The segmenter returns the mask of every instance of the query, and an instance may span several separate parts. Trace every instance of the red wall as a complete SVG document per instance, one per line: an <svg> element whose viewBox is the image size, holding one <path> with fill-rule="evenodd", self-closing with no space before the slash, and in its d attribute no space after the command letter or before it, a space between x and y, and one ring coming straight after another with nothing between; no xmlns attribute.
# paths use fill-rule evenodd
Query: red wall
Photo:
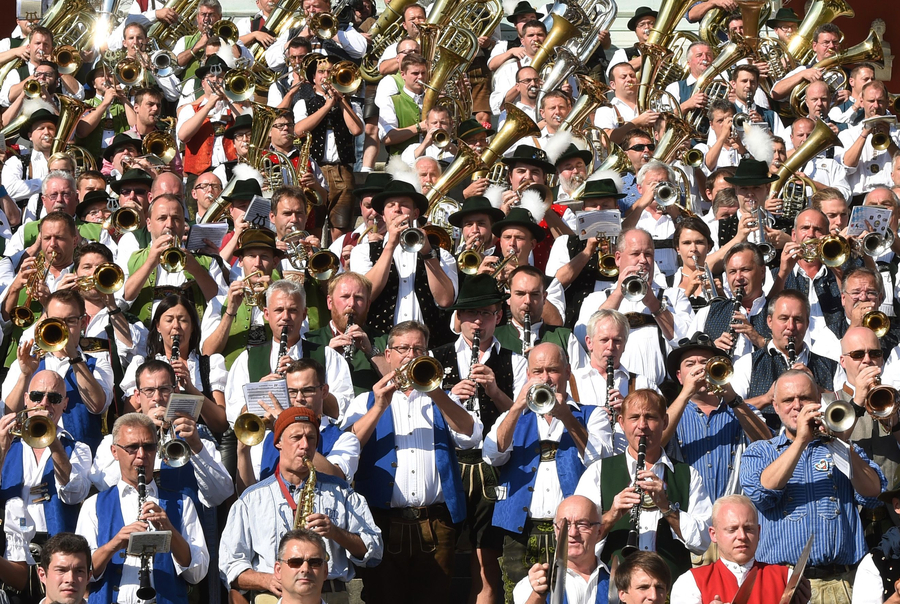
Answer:
<svg viewBox="0 0 900 604"><path fill-rule="evenodd" d="M834 23L840 27L845 36L844 46L849 47L862 42L868 35L873 21L880 18L885 22L886 28L883 40L891 45L891 52L894 56L891 80L886 82L889 91L895 93L900 92L900 75L898 71L900 67L900 26L900 12L886 9L898 7L892 2L879 2L875 0L849 0L856 13L855 18L837 18ZM799 6L794 9L799 10Z"/></svg>
<svg viewBox="0 0 900 604"><path fill-rule="evenodd" d="M16 2L13 0L5 2L0 2L0 39L8 37L16 26Z"/></svg>

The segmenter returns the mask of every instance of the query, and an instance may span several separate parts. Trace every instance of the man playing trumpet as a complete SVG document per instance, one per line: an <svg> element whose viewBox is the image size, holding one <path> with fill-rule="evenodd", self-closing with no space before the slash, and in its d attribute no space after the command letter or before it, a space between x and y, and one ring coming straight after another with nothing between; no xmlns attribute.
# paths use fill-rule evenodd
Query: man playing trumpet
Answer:
<svg viewBox="0 0 900 604"><path fill-rule="evenodd" d="M68 401L64 379L53 371L45 370L34 374L30 381L23 411L0 417L0 456L2 471L0 498L5 502L6 549L3 554L7 564L19 567L21 572L3 573L6 584L37 598L39 592L32 581L28 586L25 565L33 565L40 560L33 560L29 545L43 546L49 536L64 531L73 531L76 525L79 505L87 496L90 488L90 474L91 452L87 445L77 441L58 425Z"/></svg>

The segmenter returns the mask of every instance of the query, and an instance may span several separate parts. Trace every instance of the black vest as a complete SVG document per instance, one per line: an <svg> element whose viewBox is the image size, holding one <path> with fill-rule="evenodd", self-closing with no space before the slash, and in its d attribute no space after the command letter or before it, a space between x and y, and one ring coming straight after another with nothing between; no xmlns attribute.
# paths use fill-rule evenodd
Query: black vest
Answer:
<svg viewBox="0 0 900 604"><path fill-rule="evenodd" d="M846 318L841 301L840 285L832 271L826 270L825 276L814 279L814 287L817 294L820 307L827 325L837 337L841 338L846 330ZM792 270L785 279L784 288L797 290L807 296L809 295L809 280L804 276L799 276Z"/></svg>
<svg viewBox="0 0 900 604"><path fill-rule="evenodd" d="M900 579L900 560L893 558L886 558L880 547L872 548L871 554L873 562L878 570L883 582L883 601L886 601L895 591L894 583Z"/></svg>
<svg viewBox="0 0 900 604"><path fill-rule="evenodd" d="M325 151L327 130L333 130L336 144L341 165L350 166L356 162L354 140L344 120L341 105L336 104L312 131L311 157L317 161L317 163L322 164ZM325 98L317 94L306 100L308 116L320 110L325 104Z"/></svg>
<svg viewBox="0 0 900 604"><path fill-rule="evenodd" d="M485 364L493 370L499 388L511 398L515 397L512 361L512 351L501 347L499 354L493 353ZM432 354L441 364L445 371L443 386L444 390L449 390L461 381L454 341L431 350ZM485 393L483 388L479 387L480 415L484 428L484 437L486 437L501 413L494 402Z"/></svg>
<svg viewBox="0 0 900 604"><path fill-rule="evenodd" d="M430 345L436 347L456 339L449 325L450 313L437 305L429 286L424 260L421 255L417 255L416 268L414 275L414 293L418 301L423 320L431 332ZM368 316L368 325L377 332L387 333L393 328L395 311L398 302L399 276L392 258L390 271L384 287L380 295L372 300ZM369 243L370 262L376 263L383 252L383 241Z"/></svg>
<svg viewBox="0 0 900 604"><path fill-rule="evenodd" d="M718 222L718 240L720 248L727 244L732 239L737 235L739 221L736 213L719 221Z"/></svg>
<svg viewBox="0 0 900 604"><path fill-rule="evenodd" d="M596 281L611 281L602 276L599 269L598 254L594 253L590 258L586 265L569 286L565 290L566 311L564 325L568 328L573 329L578 317L583 302L595 289ZM567 240L567 248L570 261L585 249L587 242L580 239L576 236L570 235Z"/></svg>
<svg viewBox="0 0 900 604"><path fill-rule="evenodd" d="M767 347L753 352L750 388L748 398L759 396L767 392L776 379L787 370L787 363L780 353L772 355ZM836 360L820 356L810 350L807 366L811 371L816 382L823 390L834 391L833 378L838 365Z"/></svg>
<svg viewBox="0 0 900 604"><path fill-rule="evenodd" d="M728 330L730 325L734 307L733 300L716 300L711 303L710 308L704 328L704 332L709 335L711 340L715 340ZM765 312L761 312L756 315L749 318L751 324L758 333L767 340L771 338L771 332L767 324Z"/></svg>

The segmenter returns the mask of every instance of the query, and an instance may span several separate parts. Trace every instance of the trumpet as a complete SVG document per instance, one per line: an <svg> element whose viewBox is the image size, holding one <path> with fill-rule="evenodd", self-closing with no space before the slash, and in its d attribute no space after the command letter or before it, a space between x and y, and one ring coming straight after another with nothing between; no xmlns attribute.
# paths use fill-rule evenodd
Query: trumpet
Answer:
<svg viewBox="0 0 900 604"><path fill-rule="evenodd" d="M556 391L554 387L548 384L533 384L526 393L526 407L537 415L545 415L551 413L555 407L557 402L556 397Z"/></svg>
<svg viewBox="0 0 900 604"><path fill-rule="evenodd" d="M160 427L160 444L159 455L162 462L173 468L178 468L187 464L190 460L192 454L189 446L184 440L177 437L171 423L167 423Z"/></svg>
<svg viewBox="0 0 900 604"><path fill-rule="evenodd" d="M699 259L697 255L692 255L692 259L695 264L696 269L700 271L699 277L704 294L707 300L711 302L716 299L720 299L716 289L712 271L706 263L700 264Z"/></svg>
<svg viewBox="0 0 900 604"><path fill-rule="evenodd" d="M598 234L597 239L599 243L598 250L598 261L599 271L602 276L610 279L618 277L619 271L618 267L616 263L615 256L611 251L612 243L609 237L602 234Z"/></svg>
<svg viewBox="0 0 900 604"><path fill-rule="evenodd" d="M835 400L823 406L821 424L817 434L824 440L831 440L835 434L847 431L853 428L856 420L856 410L853 404L840 400Z"/></svg>
<svg viewBox="0 0 900 604"><path fill-rule="evenodd" d="M94 273L90 276L84 277L80 277L76 280L76 284L79 290L84 291L88 291L95 289L100 293L109 295L115 293L123 287L124 283L124 274L121 268L117 264L111 263L103 263L95 269Z"/></svg>
<svg viewBox="0 0 900 604"><path fill-rule="evenodd" d="M776 254L774 246L768 242L767 235L765 229L768 222L768 217L765 210L761 204L756 209L757 216L755 225L758 230L758 237L759 241L757 245L766 265L770 263L774 260Z"/></svg>
<svg viewBox="0 0 900 604"><path fill-rule="evenodd" d="M21 437L22 441L30 447L34 449L42 449L51 445L56 438L56 426L46 415L35 415L29 418L27 414L40 410L37 408L30 409L24 409L16 413L15 423L10 431L10 435Z"/></svg>
<svg viewBox="0 0 900 604"><path fill-rule="evenodd" d="M115 209L107 220L103 224L103 229L113 228L118 233L133 232L139 228L141 221L141 216L139 211L127 206L123 206Z"/></svg>
<svg viewBox="0 0 900 604"><path fill-rule="evenodd" d="M15 326L22 328L27 328L33 324L35 320L34 312L29 308L34 298L34 292L37 284L45 279L50 266L52 265L56 258L56 252L52 251L46 256L42 250L38 254L35 260L34 267L35 271L29 279L26 285L27 295L23 305L14 307L12 314L12 320Z"/></svg>
<svg viewBox="0 0 900 604"><path fill-rule="evenodd" d="M448 147L452 141L450 133L446 129L439 128L433 132L432 137L432 143L436 148L440 149L444 149Z"/></svg>
<svg viewBox="0 0 900 604"><path fill-rule="evenodd" d="M733 363L729 357L721 356L710 357L705 366L706 379L708 386L708 391L714 395L720 394L724 390L723 386L727 385L730 381L734 373Z"/></svg>
<svg viewBox="0 0 900 604"><path fill-rule="evenodd" d="M235 421L233 429L236 437L242 444L252 447L264 441L266 429L263 419L256 415L248 412L240 414Z"/></svg>
<svg viewBox="0 0 900 604"><path fill-rule="evenodd" d="M820 259L825 266L832 267L837 267L841 266L846 262L850 255L850 244L845 238L839 235L827 235L820 238L809 239L801 243L800 254L803 259L810 262Z"/></svg>
<svg viewBox="0 0 900 604"><path fill-rule="evenodd" d="M862 318L861 325L872 330L878 338L884 337L890 329L890 325L891 325L889 317L881 311L874 310L866 313Z"/></svg>
<svg viewBox="0 0 900 604"><path fill-rule="evenodd" d="M443 368L439 361L427 355L422 355L411 360L395 370L394 381L398 391L405 392L411 388L419 392L425 393L430 392L441 386L444 374Z"/></svg>
<svg viewBox="0 0 900 604"><path fill-rule="evenodd" d="M62 350L68 345L69 333L66 323L60 319L56 318L46 318L36 325L34 332L34 347L43 354L55 352Z"/></svg>
<svg viewBox="0 0 900 604"><path fill-rule="evenodd" d="M400 232L400 245L403 251L406 252L418 253L424 246L426 235L421 229L414 227L409 227Z"/></svg>
<svg viewBox="0 0 900 604"><path fill-rule="evenodd" d="M898 396L898 391L892 387L882 384L880 378L876 376L875 383L866 396L865 401L865 410L876 419L886 419L895 413Z"/></svg>
<svg viewBox="0 0 900 604"><path fill-rule="evenodd" d="M854 251L857 253L862 253L876 259L889 251L893 245L894 239L894 235L891 230L887 230L883 235L876 232L870 233L861 239L854 239Z"/></svg>
<svg viewBox="0 0 900 604"><path fill-rule="evenodd" d="M498 279L501 277L503 269L509 264L515 267L519 264L517 252L516 250L510 250L509 254L500 261L494 268L491 274L492 278Z"/></svg>
<svg viewBox="0 0 900 604"><path fill-rule="evenodd" d="M176 237L176 243L162 252L160 260L160 264L164 270L170 273L176 273L184 271L186 260L186 255L180 244L176 236L172 233L170 229L166 229L164 234L172 235Z"/></svg>
<svg viewBox="0 0 900 604"><path fill-rule="evenodd" d="M639 272L624 279L621 286L622 292L625 299L631 302L636 302L641 300L646 296L649 289L649 282L648 284L649 272L647 269L642 267Z"/></svg>
<svg viewBox="0 0 900 604"><path fill-rule="evenodd" d="M483 246L477 238L475 242L472 246L461 251L457 257L457 264L460 271L465 274L470 275L476 274L484 258L483 252Z"/></svg>
<svg viewBox="0 0 900 604"><path fill-rule="evenodd" d="M44 88L41 83L37 80L27 80L23 86L23 91L26 97L30 99L36 99L41 97L44 91Z"/></svg>

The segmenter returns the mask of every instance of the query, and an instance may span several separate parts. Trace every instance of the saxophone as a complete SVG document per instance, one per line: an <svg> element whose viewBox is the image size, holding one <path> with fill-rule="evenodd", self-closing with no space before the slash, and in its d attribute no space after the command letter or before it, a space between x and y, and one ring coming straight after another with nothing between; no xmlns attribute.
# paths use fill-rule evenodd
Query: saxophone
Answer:
<svg viewBox="0 0 900 604"><path fill-rule="evenodd" d="M301 178L309 171L312 138L312 134L308 132L301 139L302 143L295 139L295 146L300 146L300 152L298 156L298 167L296 173L297 176L296 181L299 187ZM308 187L303 187L303 191L307 204L307 211L312 206L318 206L323 205L324 201L318 192Z"/></svg>
<svg viewBox="0 0 900 604"><path fill-rule="evenodd" d="M314 511L315 492L317 477L312 461L306 458L305 462L309 471L309 475L300 493L293 524L293 529L305 528L307 519Z"/></svg>

